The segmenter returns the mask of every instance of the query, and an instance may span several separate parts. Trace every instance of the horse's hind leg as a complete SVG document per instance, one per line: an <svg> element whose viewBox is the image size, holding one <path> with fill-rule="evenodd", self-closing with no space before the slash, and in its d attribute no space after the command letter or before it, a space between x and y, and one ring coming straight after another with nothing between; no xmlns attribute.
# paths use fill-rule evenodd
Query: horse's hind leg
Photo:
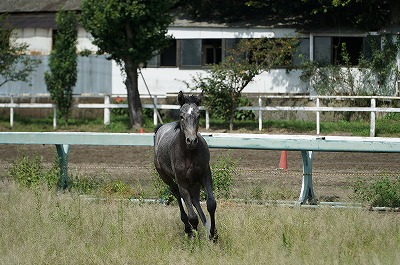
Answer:
<svg viewBox="0 0 400 265"><path fill-rule="evenodd" d="M188 216L185 211L182 203L182 199L181 194L180 194L178 185L168 176L164 175L162 171L157 169L158 172L162 180L169 186L171 191L177 200L180 211L180 214L181 220L184 224L185 228L185 232L190 236L192 236L192 228L189 222L189 220Z"/></svg>
<svg viewBox="0 0 400 265"><path fill-rule="evenodd" d="M212 188L212 181L211 172L210 168L209 168L203 179L203 184L207 197L207 211L209 212L211 225L210 223L210 225L209 238L215 241L218 239L218 236L215 225L215 213L217 205L216 200L215 200Z"/></svg>

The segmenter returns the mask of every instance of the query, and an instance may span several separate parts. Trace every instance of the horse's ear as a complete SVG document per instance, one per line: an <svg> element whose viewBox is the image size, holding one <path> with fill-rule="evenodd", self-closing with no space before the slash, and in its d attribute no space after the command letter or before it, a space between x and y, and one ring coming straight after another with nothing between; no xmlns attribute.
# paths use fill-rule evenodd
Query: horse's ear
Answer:
<svg viewBox="0 0 400 265"><path fill-rule="evenodd" d="M185 97L182 91L181 90L178 94L178 101L181 107L182 106L185 104Z"/></svg>
<svg viewBox="0 0 400 265"><path fill-rule="evenodd" d="M203 91L197 96L196 105L199 106L200 106L201 103L204 97L204 95Z"/></svg>

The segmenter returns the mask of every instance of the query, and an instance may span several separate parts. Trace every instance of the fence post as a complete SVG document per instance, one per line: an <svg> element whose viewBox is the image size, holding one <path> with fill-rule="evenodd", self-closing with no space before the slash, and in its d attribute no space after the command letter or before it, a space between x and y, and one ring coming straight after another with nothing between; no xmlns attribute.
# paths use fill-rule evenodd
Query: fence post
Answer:
<svg viewBox="0 0 400 265"><path fill-rule="evenodd" d="M204 110L206 111L206 129L208 130L210 128L209 121L209 113L208 109Z"/></svg>
<svg viewBox="0 0 400 265"><path fill-rule="evenodd" d="M59 171L61 186L64 190L69 188L68 167L68 157L70 149L70 145L68 145L56 144L56 148L58 156L58 162L60 171Z"/></svg>
<svg viewBox="0 0 400 265"><path fill-rule="evenodd" d="M57 126L57 106L55 103L53 109L54 110L53 113L53 129L55 130Z"/></svg>
<svg viewBox="0 0 400 265"><path fill-rule="evenodd" d="M14 105L13 95L11 95L10 98L10 106L11 104L10 111L10 127L13 128L14 118L14 112L13 103Z"/></svg>
<svg viewBox="0 0 400 265"><path fill-rule="evenodd" d="M105 95L104 98L104 106L105 104L104 111L104 125L110 125L110 107L109 109L110 101L110 97L109 95Z"/></svg>
<svg viewBox="0 0 400 265"><path fill-rule="evenodd" d="M320 113L318 110L316 113L316 132L318 136L320 133ZM318 109L320 106L320 100L317 96L316 101L316 105Z"/></svg>
<svg viewBox="0 0 400 265"><path fill-rule="evenodd" d="M370 117L371 115L370 128L370 137L375 137L376 118L376 113L375 111L371 111ZM371 98L371 108L375 108L376 106L376 100L375 98Z"/></svg>
<svg viewBox="0 0 400 265"><path fill-rule="evenodd" d="M259 111L259 131L262 131L262 109L261 111L262 104L262 100L260 96L258 99L258 104L260 108Z"/></svg>
<svg viewBox="0 0 400 265"><path fill-rule="evenodd" d="M153 121L155 127L158 123L157 110L156 105L157 107L157 97L158 96L154 95L153 100L153 106L154 104L153 113Z"/></svg>

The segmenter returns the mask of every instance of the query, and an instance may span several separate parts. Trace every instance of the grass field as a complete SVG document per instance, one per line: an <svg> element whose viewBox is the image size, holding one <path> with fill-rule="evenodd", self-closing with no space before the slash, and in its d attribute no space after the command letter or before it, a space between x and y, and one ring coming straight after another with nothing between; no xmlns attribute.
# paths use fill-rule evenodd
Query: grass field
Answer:
<svg viewBox="0 0 400 265"><path fill-rule="evenodd" d="M1 184L0 195L0 264L400 264L400 216L396 213L380 213L357 209L320 208L315 209L295 207L249 205L220 201L217 210L217 226L219 238L217 244L207 240L204 229L200 229L198 239L192 240L185 238L177 207L117 200L92 200L69 193L58 193L41 188L33 189L21 189L11 182Z"/></svg>

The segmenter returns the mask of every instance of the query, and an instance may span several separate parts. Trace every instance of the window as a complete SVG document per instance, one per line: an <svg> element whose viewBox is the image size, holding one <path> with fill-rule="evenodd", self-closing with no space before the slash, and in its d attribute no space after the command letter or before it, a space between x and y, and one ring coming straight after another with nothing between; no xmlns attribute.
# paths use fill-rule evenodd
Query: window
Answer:
<svg viewBox="0 0 400 265"><path fill-rule="evenodd" d="M368 58L371 57L372 47L380 48L380 38L376 36L362 37L326 37L319 36L314 38L314 60L317 61L332 64L337 64L341 65L345 64L344 56L342 47L345 42L347 54L349 55L350 65L358 65L359 57L363 55Z"/></svg>
<svg viewBox="0 0 400 265"><path fill-rule="evenodd" d="M164 49L160 56L160 66L176 66L176 53L177 49L176 40L172 40L170 46Z"/></svg>
<svg viewBox="0 0 400 265"><path fill-rule="evenodd" d="M203 56L202 61L202 65L207 65L218 64L221 62L222 58L222 40L220 39L204 39L202 42L202 54Z"/></svg>
<svg viewBox="0 0 400 265"><path fill-rule="evenodd" d="M177 66L177 40L173 39L171 42L170 46L164 49L162 53L153 57L147 62L147 66L150 67L161 67L165 66L168 67Z"/></svg>
<svg viewBox="0 0 400 265"><path fill-rule="evenodd" d="M186 39L180 41L181 46L180 49L180 56L181 54L180 61L180 66L189 67L200 67L201 65L201 46L202 42L201 39Z"/></svg>
<svg viewBox="0 0 400 265"><path fill-rule="evenodd" d="M298 47L294 53L293 58L293 62L292 62L294 66L299 66L304 62L310 58L310 42L308 38L300 38L299 41Z"/></svg>
<svg viewBox="0 0 400 265"><path fill-rule="evenodd" d="M362 53L363 43L363 38L361 37L333 37L332 40L332 51L331 49L332 55L332 59L331 63L336 64L343 65L345 64L345 60L343 50L343 44L345 44L347 53L348 53L350 62L350 65L357 65L359 57Z"/></svg>

